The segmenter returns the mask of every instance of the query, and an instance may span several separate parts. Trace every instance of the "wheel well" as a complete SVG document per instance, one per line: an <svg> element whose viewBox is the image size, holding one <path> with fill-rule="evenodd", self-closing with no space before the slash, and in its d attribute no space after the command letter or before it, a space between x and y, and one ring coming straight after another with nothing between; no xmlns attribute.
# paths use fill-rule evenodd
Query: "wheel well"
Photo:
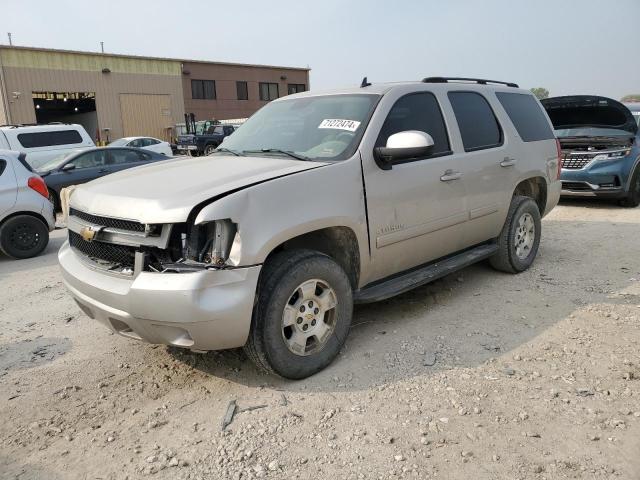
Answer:
<svg viewBox="0 0 640 480"><path fill-rule="evenodd" d="M270 257L279 252L285 250L302 249L300 248L315 250L329 256L341 266L349 278L353 289L357 288L359 280L360 266L359 247L357 239L354 232L349 227L331 227L313 231L288 240L284 242L271 251L264 263L268 262Z"/></svg>
<svg viewBox="0 0 640 480"><path fill-rule="evenodd" d="M533 199L537 204L541 215L544 215L547 199L547 188L545 180L541 177L534 177L521 181L516 187L513 194L514 196L518 195L527 196Z"/></svg>
<svg viewBox="0 0 640 480"><path fill-rule="evenodd" d="M19 216L24 215L30 216L38 219L43 222L46 227L47 225L47 229L49 228L47 222L44 217L39 214L35 212L27 211L19 211L21 212L16 212L9 215L5 218L0 221L0 227L7 221L12 218Z"/></svg>

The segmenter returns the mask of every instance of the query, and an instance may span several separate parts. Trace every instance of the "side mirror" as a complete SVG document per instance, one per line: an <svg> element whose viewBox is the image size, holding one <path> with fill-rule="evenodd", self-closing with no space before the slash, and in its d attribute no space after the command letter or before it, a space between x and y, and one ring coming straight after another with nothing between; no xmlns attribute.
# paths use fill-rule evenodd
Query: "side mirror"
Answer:
<svg viewBox="0 0 640 480"><path fill-rule="evenodd" d="M404 160L423 157L428 155L434 146L434 140L430 135L424 132L415 130L410 130L397 133L389 136L385 147L377 147L374 151L374 156L377 163L382 169L387 170L391 169L393 164Z"/></svg>
<svg viewBox="0 0 640 480"><path fill-rule="evenodd" d="M74 170L76 168L75 164L71 163L67 163L69 164L65 164L61 169L61 171L67 172L68 171Z"/></svg>

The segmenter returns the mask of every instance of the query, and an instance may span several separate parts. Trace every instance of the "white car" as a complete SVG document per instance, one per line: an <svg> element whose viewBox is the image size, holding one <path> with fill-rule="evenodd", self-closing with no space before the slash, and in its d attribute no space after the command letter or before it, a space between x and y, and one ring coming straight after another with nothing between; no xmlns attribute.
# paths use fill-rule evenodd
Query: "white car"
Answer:
<svg viewBox="0 0 640 480"><path fill-rule="evenodd" d="M49 238L49 232L53 230L55 225L53 205L49 200L49 193L45 181L33 171L25 160L26 154L18 152L0 149L0 253L16 259L30 258L37 255L43 251L47 245Z"/></svg>
<svg viewBox="0 0 640 480"><path fill-rule="evenodd" d="M169 143L152 137L124 137L110 143L109 146L132 147L145 149L169 156L169 157L173 156L173 152Z"/></svg>
<svg viewBox="0 0 640 480"><path fill-rule="evenodd" d="M26 153L29 165L35 169L54 158L73 150L82 150L96 146L82 125L76 124L57 124L29 125L12 125L0 126L0 149L17 151Z"/></svg>

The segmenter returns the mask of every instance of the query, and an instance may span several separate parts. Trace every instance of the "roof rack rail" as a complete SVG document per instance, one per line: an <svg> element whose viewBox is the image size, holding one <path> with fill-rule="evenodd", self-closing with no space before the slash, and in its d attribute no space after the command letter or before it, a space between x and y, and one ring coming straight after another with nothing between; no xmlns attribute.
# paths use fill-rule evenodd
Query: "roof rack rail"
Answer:
<svg viewBox="0 0 640 480"><path fill-rule="evenodd" d="M515 88L520 88L516 83L474 78L456 77L427 77L422 80L423 83L447 83L451 81L456 82L472 82L484 85L491 83L492 84L497 84L504 85Z"/></svg>

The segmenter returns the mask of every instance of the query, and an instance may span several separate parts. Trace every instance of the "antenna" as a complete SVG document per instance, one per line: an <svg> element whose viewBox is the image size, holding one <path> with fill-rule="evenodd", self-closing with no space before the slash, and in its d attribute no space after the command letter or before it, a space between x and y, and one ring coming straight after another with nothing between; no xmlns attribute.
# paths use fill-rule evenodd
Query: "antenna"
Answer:
<svg viewBox="0 0 640 480"><path fill-rule="evenodd" d="M101 53L105 54L104 53L104 42L102 41L100 42L101 48Z"/></svg>
<svg viewBox="0 0 640 480"><path fill-rule="evenodd" d="M12 33L10 32L7 33L8 37L9 45L12 46L13 46L12 39Z"/></svg>
<svg viewBox="0 0 640 480"><path fill-rule="evenodd" d="M372 84L370 83L369 83L366 76L365 76L362 81L360 87L360 88L364 88L369 86Z"/></svg>

